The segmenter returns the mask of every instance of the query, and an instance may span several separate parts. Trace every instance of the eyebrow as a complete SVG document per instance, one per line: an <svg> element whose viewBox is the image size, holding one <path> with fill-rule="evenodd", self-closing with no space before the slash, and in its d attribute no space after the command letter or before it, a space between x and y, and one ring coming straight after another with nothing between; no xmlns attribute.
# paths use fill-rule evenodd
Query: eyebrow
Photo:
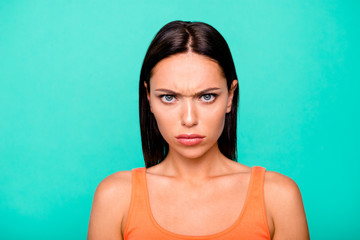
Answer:
<svg viewBox="0 0 360 240"><path fill-rule="evenodd" d="M195 92L195 96L197 96L202 95L211 91L218 90L222 89L221 88L217 88L213 87L215 88L208 88L196 93ZM167 89L161 88L159 89L155 89L156 92L163 92L173 95L181 95L181 94L174 91Z"/></svg>

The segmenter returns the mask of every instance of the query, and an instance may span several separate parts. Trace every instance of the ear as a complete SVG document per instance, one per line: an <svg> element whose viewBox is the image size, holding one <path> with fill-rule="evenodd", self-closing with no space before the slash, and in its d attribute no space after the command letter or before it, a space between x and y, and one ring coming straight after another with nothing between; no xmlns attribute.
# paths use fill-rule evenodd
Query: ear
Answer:
<svg viewBox="0 0 360 240"><path fill-rule="evenodd" d="M226 113L229 113L231 111L232 103L233 98L235 89L237 88L238 82L236 79L234 80L233 80L229 91L228 100L226 109Z"/></svg>
<svg viewBox="0 0 360 240"><path fill-rule="evenodd" d="M151 112L152 112L151 103L150 99L150 95L148 87L146 82L144 80L144 86L146 90L147 97L149 104Z"/></svg>

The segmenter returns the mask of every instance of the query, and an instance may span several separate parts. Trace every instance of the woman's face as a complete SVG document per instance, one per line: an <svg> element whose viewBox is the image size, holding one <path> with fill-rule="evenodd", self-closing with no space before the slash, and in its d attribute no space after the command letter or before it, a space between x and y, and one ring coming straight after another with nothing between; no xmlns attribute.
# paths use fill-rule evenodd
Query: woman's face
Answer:
<svg viewBox="0 0 360 240"><path fill-rule="evenodd" d="M217 141L223 131L225 120L225 114L231 111L233 93L237 85L237 80L233 80L230 91L228 91L226 80L219 65L215 62L204 56L194 53L185 53L183 54L176 54L162 60L153 68L150 80L150 91L147 96L150 104L151 110L154 115L161 133L163 137L169 145L169 154L176 152L176 153L188 158L196 158L200 157L210 150L217 146Z"/></svg>

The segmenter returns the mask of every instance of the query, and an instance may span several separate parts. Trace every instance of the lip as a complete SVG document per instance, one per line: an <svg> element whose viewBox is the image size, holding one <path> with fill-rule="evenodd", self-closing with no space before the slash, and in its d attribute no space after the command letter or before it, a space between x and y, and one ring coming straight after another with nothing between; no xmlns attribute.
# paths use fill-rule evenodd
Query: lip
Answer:
<svg viewBox="0 0 360 240"><path fill-rule="evenodd" d="M177 136L176 137L177 141L184 145L191 146L198 144L203 141L203 140L205 136L204 136L197 134L181 134Z"/></svg>
<svg viewBox="0 0 360 240"><path fill-rule="evenodd" d="M203 138L206 137L198 134L181 134L175 137L178 138Z"/></svg>

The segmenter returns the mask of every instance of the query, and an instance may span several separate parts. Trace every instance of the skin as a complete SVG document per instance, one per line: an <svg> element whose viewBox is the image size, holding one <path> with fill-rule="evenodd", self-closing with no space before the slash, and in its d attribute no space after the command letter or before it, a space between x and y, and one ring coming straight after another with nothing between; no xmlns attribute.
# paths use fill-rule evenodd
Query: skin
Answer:
<svg viewBox="0 0 360 240"><path fill-rule="evenodd" d="M251 168L226 158L219 150L217 141L224 127L225 114L231 111L233 93L237 86L237 80L233 80L229 91L222 71L218 64L210 59L195 53L189 53L173 55L159 62L153 69L149 87L144 83L148 91L147 95L152 112L156 119L160 132L169 145L169 152L166 158L159 164L147 169L146 175L152 214L161 227L171 232L187 235L206 235L219 232L227 228L234 223L243 207L249 182ZM293 180L276 172L266 171L264 189L266 212L271 238L275 240L287 239L302 240L309 239L309 233L304 209L299 189ZM90 218L88 236L89 240L101 239L122 240L131 197L131 171L122 171L109 176L100 183L95 192ZM205 136L202 142L194 146L185 146L177 141L176 136L180 134L193 134L193 133Z"/></svg>

